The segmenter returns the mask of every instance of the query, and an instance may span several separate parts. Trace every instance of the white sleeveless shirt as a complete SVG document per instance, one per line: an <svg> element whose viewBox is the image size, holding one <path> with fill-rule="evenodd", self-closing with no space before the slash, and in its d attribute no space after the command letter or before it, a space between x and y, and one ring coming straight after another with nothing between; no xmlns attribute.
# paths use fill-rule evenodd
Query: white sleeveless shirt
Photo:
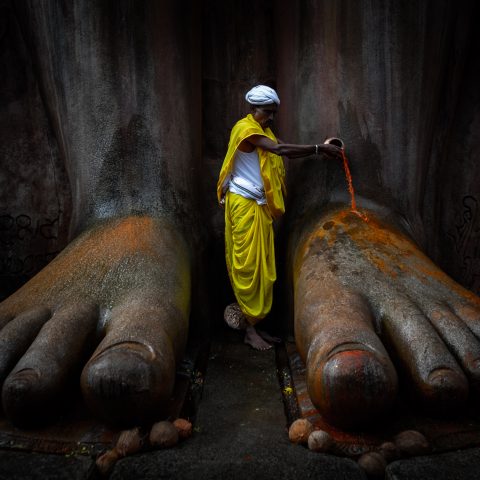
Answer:
<svg viewBox="0 0 480 480"><path fill-rule="evenodd" d="M260 205L266 204L266 199L264 190L263 181L260 170L260 166L258 154L256 149L251 152L243 152L237 149L235 156L232 172L229 180L228 189L232 192L254 200Z"/></svg>

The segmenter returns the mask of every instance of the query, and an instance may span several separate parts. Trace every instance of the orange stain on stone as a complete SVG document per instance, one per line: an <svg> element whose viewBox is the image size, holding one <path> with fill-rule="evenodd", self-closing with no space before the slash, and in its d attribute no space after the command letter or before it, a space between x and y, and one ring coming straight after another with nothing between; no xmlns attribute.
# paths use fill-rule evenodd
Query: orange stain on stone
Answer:
<svg viewBox="0 0 480 480"><path fill-rule="evenodd" d="M477 296L457 283L435 265L433 261L404 233L392 226L384 224L373 217L368 217L357 209L352 178L346 155L342 148L343 164L351 200L350 209L341 209L325 217L321 227L317 228L306 237L297 253L294 269L294 275L297 279L305 258L316 250L326 248L332 248L341 235L348 235L352 242L358 246L358 250L380 271L389 276L395 278L400 274L410 275L417 278L420 282L425 283L436 281L452 290L465 299L471 301L480 306L480 301Z"/></svg>
<svg viewBox="0 0 480 480"><path fill-rule="evenodd" d="M113 272L117 272L115 276L120 276L122 272L121 265L132 260L134 264L140 257L156 262L161 260L155 239L159 236L159 227L156 221L149 217L128 217L92 228L72 241L63 252L21 288L22 294L9 297L5 302L11 305L12 311L16 313L23 310L28 303L54 305L65 300L65 294L81 300L87 300L86 295L98 298L103 280Z"/></svg>

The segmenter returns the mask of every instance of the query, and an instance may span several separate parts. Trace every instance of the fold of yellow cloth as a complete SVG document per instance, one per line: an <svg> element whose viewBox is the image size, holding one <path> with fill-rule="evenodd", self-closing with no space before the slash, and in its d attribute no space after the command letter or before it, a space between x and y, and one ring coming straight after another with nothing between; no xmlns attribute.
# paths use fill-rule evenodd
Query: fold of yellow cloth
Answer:
<svg viewBox="0 0 480 480"><path fill-rule="evenodd" d="M255 201L227 191L225 202L225 251L227 268L230 279L238 304L250 324L254 325L268 314L272 306L273 290L273 285L276 279L273 222L269 209L266 205L258 205Z"/></svg>

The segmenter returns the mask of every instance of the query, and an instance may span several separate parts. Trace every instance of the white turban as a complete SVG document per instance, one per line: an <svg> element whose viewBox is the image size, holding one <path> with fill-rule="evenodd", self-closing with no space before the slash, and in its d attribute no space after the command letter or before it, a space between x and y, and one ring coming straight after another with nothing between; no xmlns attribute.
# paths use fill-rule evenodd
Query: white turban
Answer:
<svg viewBox="0 0 480 480"><path fill-rule="evenodd" d="M245 98L247 102L253 105L264 105L272 103L280 104L279 98L275 90L270 87L263 85L259 85L254 87L246 94Z"/></svg>

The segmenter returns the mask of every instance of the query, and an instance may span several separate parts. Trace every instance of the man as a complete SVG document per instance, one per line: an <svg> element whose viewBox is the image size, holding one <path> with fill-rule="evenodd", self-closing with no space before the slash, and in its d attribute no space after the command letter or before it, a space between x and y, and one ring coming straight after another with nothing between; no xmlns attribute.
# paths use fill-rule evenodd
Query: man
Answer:
<svg viewBox="0 0 480 480"><path fill-rule="evenodd" d="M220 203L225 205L225 249L227 269L237 303L226 307L225 320L232 328L245 329L245 342L258 350L270 349L275 339L264 332L255 329L255 325L269 313L272 303L273 285L276 279L273 221L284 214L285 172L282 156L298 158L316 154L325 154L332 158L341 159L341 150L337 147L325 144L309 145L287 144L276 138L271 129L280 101L275 89L259 84L246 93L246 100L251 106L251 112L236 123L231 132L227 153L222 166L217 186L217 196Z"/></svg>

